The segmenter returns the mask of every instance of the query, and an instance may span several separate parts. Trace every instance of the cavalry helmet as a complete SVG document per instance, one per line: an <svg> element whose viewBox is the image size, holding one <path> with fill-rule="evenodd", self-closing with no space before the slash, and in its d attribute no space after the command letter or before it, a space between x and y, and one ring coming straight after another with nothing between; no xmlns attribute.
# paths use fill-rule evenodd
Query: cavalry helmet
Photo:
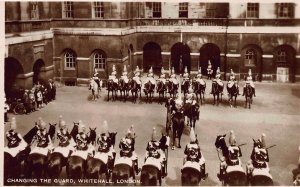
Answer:
<svg viewBox="0 0 300 187"><path fill-rule="evenodd" d="M194 128L191 128L190 135L190 143L195 143L196 141L196 136L194 130Z"/></svg>
<svg viewBox="0 0 300 187"><path fill-rule="evenodd" d="M152 135L151 140L154 141L158 141L157 132L156 134L156 129L154 126L152 130Z"/></svg>
<svg viewBox="0 0 300 187"><path fill-rule="evenodd" d="M266 147L266 136L263 132L261 136L261 141L262 147Z"/></svg>
<svg viewBox="0 0 300 187"><path fill-rule="evenodd" d="M235 146L236 144L236 139L234 133L233 129L232 131L231 129L229 139L229 143L231 146Z"/></svg>

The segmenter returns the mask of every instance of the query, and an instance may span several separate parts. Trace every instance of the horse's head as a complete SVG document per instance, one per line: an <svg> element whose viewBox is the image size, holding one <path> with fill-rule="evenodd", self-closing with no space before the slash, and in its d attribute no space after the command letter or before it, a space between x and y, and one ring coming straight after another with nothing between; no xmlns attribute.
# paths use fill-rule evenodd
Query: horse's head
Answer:
<svg viewBox="0 0 300 187"><path fill-rule="evenodd" d="M111 141L111 143L114 147L115 144L117 132L109 132L109 136Z"/></svg>
<svg viewBox="0 0 300 187"><path fill-rule="evenodd" d="M222 135L218 135L215 142L215 147L218 149L222 149L224 147L228 147L226 145L226 141L225 140L226 134Z"/></svg>
<svg viewBox="0 0 300 187"><path fill-rule="evenodd" d="M56 127L57 124L56 123L54 124L49 123L49 127L48 134L49 134L51 139L53 139L54 135L55 135Z"/></svg>
<svg viewBox="0 0 300 187"><path fill-rule="evenodd" d="M157 84L157 91L160 92L161 92L165 90L165 84L161 81L160 80Z"/></svg>
<svg viewBox="0 0 300 187"><path fill-rule="evenodd" d="M96 126L95 128L91 128L89 127L90 130L88 139L89 139L90 142L95 142L96 140Z"/></svg>

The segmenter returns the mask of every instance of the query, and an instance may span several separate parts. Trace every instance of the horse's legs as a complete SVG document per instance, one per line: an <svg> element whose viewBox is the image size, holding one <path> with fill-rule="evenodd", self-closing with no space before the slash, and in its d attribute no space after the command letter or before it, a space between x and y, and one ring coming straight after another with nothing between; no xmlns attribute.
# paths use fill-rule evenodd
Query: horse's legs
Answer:
<svg viewBox="0 0 300 187"><path fill-rule="evenodd" d="M176 131L173 127L173 144L172 149L174 150L175 149L175 145L176 135Z"/></svg>
<svg viewBox="0 0 300 187"><path fill-rule="evenodd" d="M235 96L234 107L236 108L237 107L236 103L237 95Z"/></svg>
<svg viewBox="0 0 300 187"><path fill-rule="evenodd" d="M215 94L213 94L214 100L213 106L214 105L216 104L216 99L215 101L216 97L215 99Z"/></svg>

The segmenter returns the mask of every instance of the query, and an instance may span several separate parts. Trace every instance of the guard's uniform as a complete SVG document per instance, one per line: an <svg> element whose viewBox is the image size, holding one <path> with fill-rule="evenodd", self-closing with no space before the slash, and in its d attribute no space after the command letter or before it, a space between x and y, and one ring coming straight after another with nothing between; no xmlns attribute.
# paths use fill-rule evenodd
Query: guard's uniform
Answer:
<svg viewBox="0 0 300 187"><path fill-rule="evenodd" d="M134 71L135 76L133 78L134 82L135 80L137 84L140 85L141 85L140 75L140 71L138 66L137 65L135 72Z"/></svg>
<svg viewBox="0 0 300 187"><path fill-rule="evenodd" d="M155 85L156 81L155 81L153 72L152 67L151 67L147 76L147 80L150 81L152 85Z"/></svg>
<svg viewBox="0 0 300 187"><path fill-rule="evenodd" d="M163 82L164 85L166 82L166 77L164 69L162 67L161 74L158 80Z"/></svg>
<svg viewBox="0 0 300 187"><path fill-rule="evenodd" d="M197 82L204 86L205 84L204 80L202 78L201 69L200 69L196 77L196 82Z"/></svg>
<svg viewBox="0 0 300 187"><path fill-rule="evenodd" d="M122 138L119 145L120 151L120 157L127 157L131 159L133 168L135 169L136 173L139 173L138 162L138 157L134 150L134 143L135 143L133 138L127 136L123 138Z"/></svg>
<svg viewBox="0 0 300 187"><path fill-rule="evenodd" d="M23 139L21 135L15 131L11 129L12 130L7 131L5 135L6 135L6 139L8 140L8 143L6 147L4 147L4 152L6 152L10 154L13 157L17 156L17 154L24 150L27 146L27 144Z"/></svg>
<svg viewBox="0 0 300 187"><path fill-rule="evenodd" d="M176 76L173 72L170 77L170 82L171 82L176 85L180 84L179 83L177 79L176 80Z"/></svg>
<svg viewBox="0 0 300 187"><path fill-rule="evenodd" d="M207 69L208 79L211 79L213 71L212 68L212 66L209 60L208 68Z"/></svg>
<svg viewBox="0 0 300 187"><path fill-rule="evenodd" d="M46 131L46 129L39 129L33 139L33 143L35 141L37 141L37 145L31 150L30 154L34 153L38 153L43 155L46 156L50 153L52 152L53 147L50 136Z"/></svg>
<svg viewBox="0 0 300 187"><path fill-rule="evenodd" d="M74 151L76 145L74 141L69 133L66 129L60 129L57 133L57 138L59 141L58 147L54 148L53 152L57 152L62 154L65 158L67 158L71 155L69 154Z"/></svg>

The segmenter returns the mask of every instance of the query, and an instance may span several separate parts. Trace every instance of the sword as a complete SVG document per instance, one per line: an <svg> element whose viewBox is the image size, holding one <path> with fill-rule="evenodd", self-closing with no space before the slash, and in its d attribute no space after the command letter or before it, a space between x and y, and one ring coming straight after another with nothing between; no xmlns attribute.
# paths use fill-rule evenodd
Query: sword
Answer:
<svg viewBox="0 0 300 187"><path fill-rule="evenodd" d="M272 145L266 148L267 149L269 149L276 146L276 144L275 144L273 145Z"/></svg>

